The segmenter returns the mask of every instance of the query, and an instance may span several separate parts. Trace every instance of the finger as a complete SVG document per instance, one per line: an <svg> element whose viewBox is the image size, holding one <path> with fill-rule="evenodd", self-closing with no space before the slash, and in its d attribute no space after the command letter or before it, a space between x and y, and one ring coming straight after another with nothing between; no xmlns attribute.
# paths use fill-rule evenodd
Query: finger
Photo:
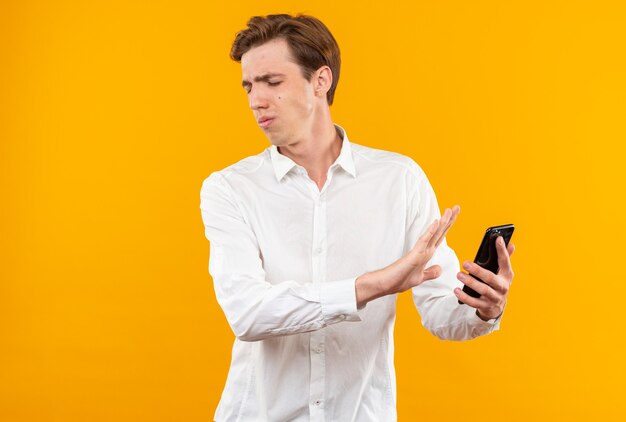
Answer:
<svg viewBox="0 0 626 422"><path fill-rule="evenodd" d="M498 303L500 300L499 294L486 284L479 281L473 277L465 273L459 272L456 277L464 284L471 288L482 296L482 298L489 302Z"/></svg>
<svg viewBox="0 0 626 422"><path fill-rule="evenodd" d="M429 247L433 248L437 247L442 240L445 236L445 234L455 220L459 210L460 210L460 207L456 206L451 209L447 208L441 218L441 223L439 228L436 234L434 235L429 244Z"/></svg>
<svg viewBox="0 0 626 422"><path fill-rule="evenodd" d="M516 249L513 243L509 243L507 247L507 251L509 255L510 258Z"/></svg>
<svg viewBox="0 0 626 422"><path fill-rule="evenodd" d="M423 281L426 281L431 280L437 278L441 275L442 271L442 268L438 265L434 265L424 270L423 274L424 278Z"/></svg>
<svg viewBox="0 0 626 422"><path fill-rule="evenodd" d="M452 213L448 223L444 229L442 234L440 235L435 244L435 247L438 247L443 241L448 232L456 220L457 217L460 211L460 207L457 205L455 205L452 210Z"/></svg>
<svg viewBox="0 0 626 422"><path fill-rule="evenodd" d="M414 249L419 253L424 253L427 248L430 241L435 234L439 225L440 220L434 220L427 229L420 237L416 243Z"/></svg>
<svg viewBox="0 0 626 422"><path fill-rule="evenodd" d="M481 267L475 263L466 260L463 264L463 268L471 274L477 277L488 285L495 290L499 292L505 292L505 287L503 283L497 276L497 275L490 271Z"/></svg>
<svg viewBox="0 0 626 422"><path fill-rule="evenodd" d="M513 272L509 256L503 237L500 235L496 241L496 246L498 257L498 261L499 269L498 274L503 276L510 281L513 277Z"/></svg>
<svg viewBox="0 0 626 422"><path fill-rule="evenodd" d="M464 292L463 292L461 288L455 288L454 293L461 302L468 305L473 308L477 309L480 307L486 307L485 302L479 298L475 298L470 296Z"/></svg>
<svg viewBox="0 0 626 422"><path fill-rule="evenodd" d="M445 230L449 223L450 219L452 215L452 211L450 209L446 208L441 218L441 223L437 231L429 243L429 247L434 247L436 244L441 235Z"/></svg>

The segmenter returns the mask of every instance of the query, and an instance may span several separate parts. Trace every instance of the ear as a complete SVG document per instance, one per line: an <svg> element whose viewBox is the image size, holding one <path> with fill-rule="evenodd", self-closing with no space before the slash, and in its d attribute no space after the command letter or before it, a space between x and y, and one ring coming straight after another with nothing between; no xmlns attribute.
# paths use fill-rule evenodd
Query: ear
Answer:
<svg viewBox="0 0 626 422"><path fill-rule="evenodd" d="M331 69L327 66L324 65L315 72L313 76L315 95L326 98L326 94L330 89L332 84L333 78Z"/></svg>

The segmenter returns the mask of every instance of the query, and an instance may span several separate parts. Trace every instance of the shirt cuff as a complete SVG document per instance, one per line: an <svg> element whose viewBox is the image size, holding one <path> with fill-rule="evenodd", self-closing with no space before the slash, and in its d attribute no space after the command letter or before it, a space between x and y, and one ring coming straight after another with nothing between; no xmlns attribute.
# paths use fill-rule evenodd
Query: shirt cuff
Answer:
<svg viewBox="0 0 626 422"><path fill-rule="evenodd" d="M320 283L320 297L323 317L326 323L330 324L342 321L362 321L357 308L355 283L356 277L337 281L326 282Z"/></svg>
<svg viewBox="0 0 626 422"><path fill-rule="evenodd" d="M490 320L485 321L479 317L476 313L476 309L470 308L472 310L470 318L470 323L472 327L472 337L481 336L490 333L494 331L499 330L500 326L500 322L503 315L504 311L496 318L488 319Z"/></svg>

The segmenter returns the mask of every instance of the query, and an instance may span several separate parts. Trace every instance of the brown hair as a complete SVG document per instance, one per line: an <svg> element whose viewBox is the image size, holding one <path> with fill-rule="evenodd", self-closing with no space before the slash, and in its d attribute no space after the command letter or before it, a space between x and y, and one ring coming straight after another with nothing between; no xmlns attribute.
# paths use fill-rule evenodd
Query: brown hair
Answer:
<svg viewBox="0 0 626 422"><path fill-rule="evenodd" d="M336 41L328 29L321 21L314 17L300 14L295 16L284 14L276 14L272 15L251 17L247 23L247 28L238 32L231 48L230 58L240 63L242 55L252 48L277 38L285 39L296 62L300 66L303 76L307 81L311 80L312 74L322 66L327 65L332 71L332 83L327 95L327 104L332 105L340 71L340 51Z"/></svg>

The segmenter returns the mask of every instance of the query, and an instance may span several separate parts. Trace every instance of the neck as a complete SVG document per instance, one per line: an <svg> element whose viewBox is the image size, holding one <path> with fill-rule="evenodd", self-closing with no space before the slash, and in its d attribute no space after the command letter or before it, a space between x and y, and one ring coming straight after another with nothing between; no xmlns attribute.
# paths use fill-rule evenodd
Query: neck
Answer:
<svg viewBox="0 0 626 422"><path fill-rule="evenodd" d="M342 140L330 118L323 125L317 126L310 134L310 136L300 142L290 145L278 147L278 151L306 169L309 176L318 186L320 191L326 180L326 176L329 168L339 156L342 145Z"/></svg>

